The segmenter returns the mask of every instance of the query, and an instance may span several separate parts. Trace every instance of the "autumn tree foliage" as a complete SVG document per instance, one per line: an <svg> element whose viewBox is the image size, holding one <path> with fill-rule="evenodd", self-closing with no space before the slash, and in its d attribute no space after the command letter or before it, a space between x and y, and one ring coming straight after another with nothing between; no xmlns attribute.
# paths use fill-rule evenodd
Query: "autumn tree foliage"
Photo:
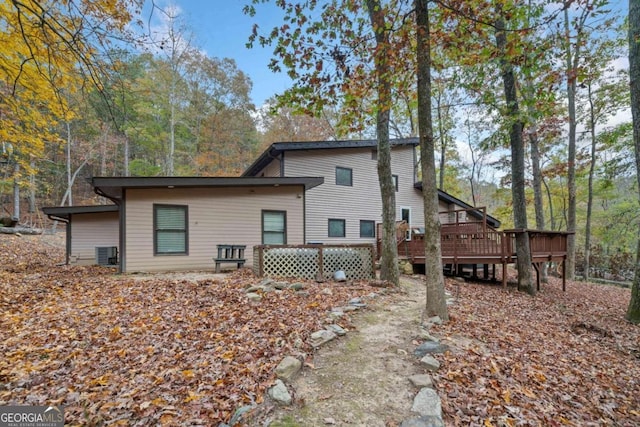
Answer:
<svg viewBox="0 0 640 427"><path fill-rule="evenodd" d="M261 131L261 145L265 147L273 143L278 142L311 141L334 140L338 139L339 132L336 125L337 118L334 110L328 108L324 110L321 117L316 117L297 112L293 109L289 107L276 107L277 103L276 98L268 99L265 106L258 109L258 126Z"/></svg>
<svg viewBox="0 0 640 427"><path fill-rule="evenodd" d="M128 31L127 26L142 3L136 0L60 1L39 0L11 1L0 4L0 41L1 45L0 66L0 109L2 124L0 128L0 140L14 145L21 161L26 165L31 156L39 157L42 153L44 141L55 139L53 128L57 120L73 119L74 112L70 109L66 95L79 91L89 83L100 89L105 70L98 55L100 48L108 45L114 36L125 36Z"/></svg>

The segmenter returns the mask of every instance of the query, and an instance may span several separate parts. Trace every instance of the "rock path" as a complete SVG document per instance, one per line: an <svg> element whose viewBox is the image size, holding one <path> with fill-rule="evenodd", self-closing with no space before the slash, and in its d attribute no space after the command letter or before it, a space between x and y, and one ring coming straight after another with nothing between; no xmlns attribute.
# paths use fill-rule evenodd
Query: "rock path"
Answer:
<svg viewBox="0 0 640 427"><path fill-rule="evenodd" d="M444 426L441 416L440 402L428 372L434 369L430 353L447 350L445 346L435 343L417 347L430 337L422 322L425 294L424 282L416 277L403 276L401 283L402 292L395 294L383 304L378 304L374 298L367 301L371 309L364 309L354 317L355 330L349 330L345 336L323 343L315 352L312 362L306 366L295 376L277 384L279 392L285 382L293 403L275 405L258 420L251 421L247 425L278 427L313 426L392 426L411 427Z"/></svg>

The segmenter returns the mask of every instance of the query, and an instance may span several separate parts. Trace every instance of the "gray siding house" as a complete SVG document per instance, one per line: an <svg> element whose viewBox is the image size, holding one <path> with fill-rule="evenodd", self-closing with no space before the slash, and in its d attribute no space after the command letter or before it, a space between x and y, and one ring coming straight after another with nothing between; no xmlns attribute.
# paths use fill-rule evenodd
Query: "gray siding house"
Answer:
<svg viewBox="0 0 640 427"><path fill-rule="evenodd" d="M381 222L382 205L377 173L377 140L350 140L343 141L291 142L275 143L268 147L244 173L245 177L285 177L322 176L325 180L323 185L309 190L306 195L307 203L306 234L307 243L376 243L376 225ZM418 232L424 229L422 187L417 178L418 162L417 148L419 144L418 138L391 140L391 168L396 186L396 218L407 222L413 231ZM441 222L446 223L456 218L446 213L459 209L467 209L471 206L444 192L439 190ZM498 227L499 223L495 218L487 217L490 226Z"/></svg>

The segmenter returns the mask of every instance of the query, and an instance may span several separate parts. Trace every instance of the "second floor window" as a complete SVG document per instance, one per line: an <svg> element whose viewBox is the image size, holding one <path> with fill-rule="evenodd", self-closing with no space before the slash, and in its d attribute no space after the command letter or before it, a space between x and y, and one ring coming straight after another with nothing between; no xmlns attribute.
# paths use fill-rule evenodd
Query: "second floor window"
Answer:
<svg viewBox="0 0 640 427"><path fill-rule="evenodd" d="M352 168L336 167L336 185L350 186L354 185L352 183Z"/></svg>

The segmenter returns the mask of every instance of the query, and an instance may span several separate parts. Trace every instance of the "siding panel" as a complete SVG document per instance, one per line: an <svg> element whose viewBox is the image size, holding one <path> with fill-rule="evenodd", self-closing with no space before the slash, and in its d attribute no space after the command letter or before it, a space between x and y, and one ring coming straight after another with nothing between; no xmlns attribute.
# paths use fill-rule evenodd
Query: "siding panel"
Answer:
<svg viewBox="0 0 640 427"><path fill-rule="evenodd" d="M382 206L377 174L377 161L372 159L371 149L329 149L325 150L293 151L287 152L285 160L285 176L325 176L325 184L307 191L307 241L320 241L326 243L375 243L375 238L359 238L359 220L372 220L377 223L381 222ZM424 226L423 206L421 192L414 188L414 147L400 146L392 148L392 173L398 176L398 192L396 192L396 217L400 218L400 207L412 207L412 226L420 227ZM328 238L328 222L329 218L346 219L346 238ZM351 168L353 172L353 187L335 185L335 166Z"/></svg>
<svg viewBox="0 0 640 427"><path fill-rule="evenodd" d="M95 247L106 246L119 246L118 232L119 228L118 216L118 212L104 212L100 213L73 214L72 218L71 235L71 251L69 259L71 265L90 265L96 263L95 254Z"/></svg>
<svg viewBox="0 0 640 427"><path fill-rule="evenodd" d="M304 242L303 187L283 187L227 188L191 188L127 190L126 201L126 271L213 270L217 244L242 244L247 245L245 256L248 266L252 265L252 246L261 244L261 210L280 210L287 211L287 243L300 244ZM188 205L189 235L189 255L167 255L153 256L153 203ZM222 267L232 267L234 264L226 264Z"/></svg>

